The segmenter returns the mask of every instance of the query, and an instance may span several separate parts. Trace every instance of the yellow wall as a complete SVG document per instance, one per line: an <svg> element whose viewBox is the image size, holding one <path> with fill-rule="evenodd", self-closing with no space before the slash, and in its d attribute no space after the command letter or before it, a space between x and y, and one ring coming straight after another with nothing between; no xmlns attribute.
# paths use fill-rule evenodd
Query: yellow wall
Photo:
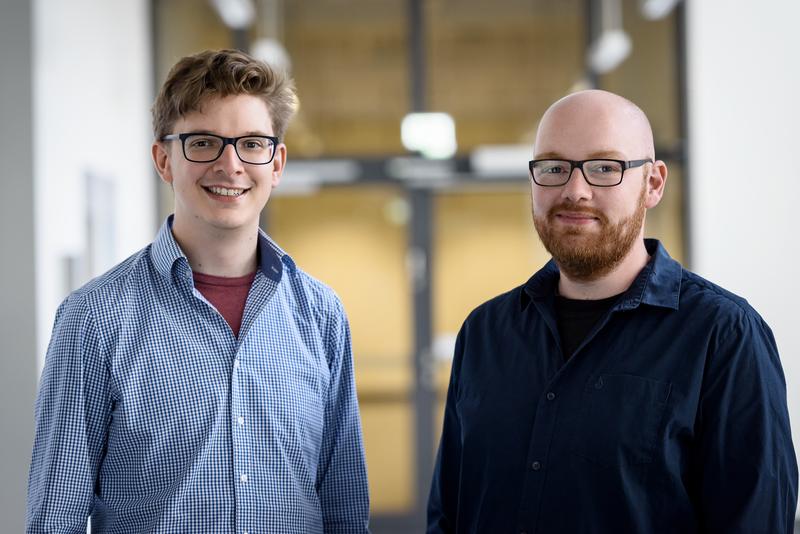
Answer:
<svg viewBox="0 0 800 534"><path fill-rule="evenodd" d="M357 385L363 425L373 513L410 512L415 501L415 446L412 396L413 390L411 286L406 270L407 226L403 216L404 199L400 190L382 185L325 189L313 196L279 197L271 200L267 211L269 233L293 258L302 269L334 288L342 300L351 322Z"/></svg>

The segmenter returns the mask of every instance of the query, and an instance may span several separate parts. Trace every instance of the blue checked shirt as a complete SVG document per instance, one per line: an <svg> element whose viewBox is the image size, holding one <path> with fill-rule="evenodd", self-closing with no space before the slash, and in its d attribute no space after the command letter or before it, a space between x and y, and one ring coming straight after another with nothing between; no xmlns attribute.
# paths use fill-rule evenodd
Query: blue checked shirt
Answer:
<svg viewBox="0 0 800 534"><path fill-rule="evenodd" d="M169 218L152 244L69 296L59 307L36 402L36 429L28 491L27 532L85 533L89 515L94 533L280 533L367 532L368 488L354 380L349 326L341 304L332 291L296 267L292 259L261 233L259 241L260 266L248 296L238 340L220 314L194 289L190 266L173 237Z"/></svg>

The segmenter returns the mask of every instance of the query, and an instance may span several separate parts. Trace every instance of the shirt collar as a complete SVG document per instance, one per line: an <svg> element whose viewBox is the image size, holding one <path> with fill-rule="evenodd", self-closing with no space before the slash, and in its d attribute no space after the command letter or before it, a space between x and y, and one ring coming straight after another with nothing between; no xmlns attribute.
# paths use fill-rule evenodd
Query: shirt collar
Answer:
<svg viewBox="0 0 800 534"><path fill-rule="evenodd" d="M644 304L674 309L678 309L682 275L682 267L678 262L671 258L661 243L655 239L645 239L645 246L651 258L616 305L614 309L632 309ZM541 300L550 299L554 294L560 275L556 262L552 259L527 281L521 294L521 305L524 309L530 300Z"/></svg>
<svg viewBox="0 0 800 534"><path fill-rule="evenodd" d="M171 231L174 215L170 215L163 223L152 245L150 254L157 271L166 278L171 278L174 269L179 277L191 277L191 270L186 257L175 240ZM296 270L296 265L292 258L277 245L264 231L259 228L258 252L259 264L259 270L270 279L277 282L281 280L284 264L293 274Z"/></svg>

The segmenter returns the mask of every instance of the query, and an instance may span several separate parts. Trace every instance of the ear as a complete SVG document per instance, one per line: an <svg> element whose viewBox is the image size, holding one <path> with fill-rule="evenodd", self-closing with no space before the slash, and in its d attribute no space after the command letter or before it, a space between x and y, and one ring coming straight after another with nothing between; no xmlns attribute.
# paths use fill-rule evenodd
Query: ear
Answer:
<svg viewBox="0 0 800 534"><path fill-rule="evenodd" d="M663 195L668 174L668 170L666 165L663 160L658 160L653 163L649 174L647 178L646 190L645 207L649 209L658 205Z"/></svg>
<svg viewBox="0 0 800 534"><path fill-rule="evenodd" d="M151 148L151 153L155 167L162 180L166 183L171 185L173 180L170 157L168 150L162 142L155 141Z"/></svg>
<svg viewBox="0 0 800 534"><path fill-rule="evenodd" d="M273 188L279 185L281 176L285 167L287 158L287 148L285 144L281 143L276 146L276 152L272 164L272 173L271 184Z"/></svg>

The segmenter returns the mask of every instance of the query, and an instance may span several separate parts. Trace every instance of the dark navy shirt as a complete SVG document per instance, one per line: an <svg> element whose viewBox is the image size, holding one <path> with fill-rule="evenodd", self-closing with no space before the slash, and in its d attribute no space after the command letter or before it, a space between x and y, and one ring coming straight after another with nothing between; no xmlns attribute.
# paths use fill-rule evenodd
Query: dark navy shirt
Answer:
<svg viewBox="0 0 800 534"><path fill-rule="evenodd" d="M470 314L458 335L440 445L429 502L427 532L524 533L792 533L796 506L798 476L787 411L785 381L772 332L759 315L742 299L680 267L656 240L645 240L652 258L630 287L592 329L567 362L562 355L553 303L560 273L552 260L524 285L484 303Z"/></svg>

